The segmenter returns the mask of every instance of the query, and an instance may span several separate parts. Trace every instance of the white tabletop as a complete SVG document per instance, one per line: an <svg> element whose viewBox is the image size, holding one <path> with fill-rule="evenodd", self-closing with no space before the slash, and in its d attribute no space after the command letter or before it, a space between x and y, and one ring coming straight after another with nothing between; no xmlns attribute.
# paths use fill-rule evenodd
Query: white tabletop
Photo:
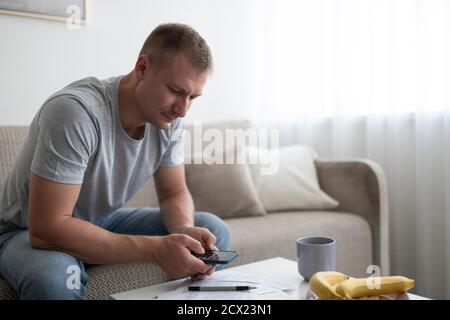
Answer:
<svg viewBox="0 0 450 320"><path fill-rule="evenodd" d="M281 299L290 300L288 299L301 300L306 299L306 297L309 286L308 282L304 281L302 276L299 275L297 269L297 263L298 262L278 257L236 267L230 269L259 276L267 277L274 281L279 281L284 283L290 284L297 289L285 292L283 295L277 294L276 295L270 294L261 295L260 298L269 300L274 299ZM119 293L111 295L112 298L118 300L149 300L154 299L157 295L177 289L185 279L181 279L151 286ZM415 300L421 300L427 298L408 293L410 299Z"/></svg>

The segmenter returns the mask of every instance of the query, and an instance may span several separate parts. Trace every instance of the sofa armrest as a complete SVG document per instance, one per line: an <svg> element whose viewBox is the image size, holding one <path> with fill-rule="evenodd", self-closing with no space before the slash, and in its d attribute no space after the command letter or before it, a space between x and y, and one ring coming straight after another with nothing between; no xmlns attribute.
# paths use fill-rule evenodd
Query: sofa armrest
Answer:
<svg viewBox="0 0 450 320"><path fill-rule="evenodd" d="M376 162L366 159L340 159L336 160L320 159L316 161L319 183L323 191L339 201L339 206L333 210L338 211L344 211L360 215L367 220L372 230L373 250L373 263L381 267L381 275L389 275L389 225L388 198L386 180L382 168Z"/></svg>

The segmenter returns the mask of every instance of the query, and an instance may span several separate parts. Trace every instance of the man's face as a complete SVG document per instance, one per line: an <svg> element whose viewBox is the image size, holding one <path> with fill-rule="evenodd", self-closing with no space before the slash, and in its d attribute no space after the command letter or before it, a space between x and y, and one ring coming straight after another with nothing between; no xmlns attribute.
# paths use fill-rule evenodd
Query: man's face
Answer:
<svg viewBox="0 0 450 320"><path fill-rule="evenodd" d="M179 53L170 59L165 67L157 71L149 59L145 56L140 57L136 66L136 70L138 82L135 92L135 99L139 110L145 122L149 122L161 129L169 128L171 122L177 118L185 116L193 100L201 94L208 77L208 72L199 72L191 63L185 53Z"/></svg>

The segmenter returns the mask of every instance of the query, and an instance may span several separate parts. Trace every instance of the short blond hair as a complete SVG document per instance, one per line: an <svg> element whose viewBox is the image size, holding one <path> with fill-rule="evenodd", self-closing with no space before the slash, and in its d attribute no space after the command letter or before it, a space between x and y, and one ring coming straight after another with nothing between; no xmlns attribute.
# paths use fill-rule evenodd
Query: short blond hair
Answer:
<svg viewBox="0 0 450 320"><path fill-rule="evenodd" d="M179 53L183 52L187 52L190 57L191 63L201 72L207 71L211 72L213 67L212 56L210 49L205 40L191 27L187 25L175 23L169 23L160 25L152 31L145 41L139 55L147 54L153 65L158 69L164 68L170 58Z"/></svg>

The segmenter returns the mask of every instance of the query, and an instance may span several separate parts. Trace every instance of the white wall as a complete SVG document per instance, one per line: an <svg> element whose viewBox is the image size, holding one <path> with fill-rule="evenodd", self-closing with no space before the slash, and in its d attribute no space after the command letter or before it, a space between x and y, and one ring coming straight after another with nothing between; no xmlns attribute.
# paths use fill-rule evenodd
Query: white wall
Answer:
<svg viewBox="0 0 450 320"><path fill-rule="evenodd" d="M131 1L119 0L88 0L88 23L79 30L69 30L65 23L29 18L4 15L0 15L0 125L28 125L41 104L49 95L71 82L87 76L102 78L128 73L133 67L135 60L143 42L151 30L159 24L166 22L177 22L189 24L197 30L209 43L215 60L215 72L205 88L204 96L194 103L187 120L213 121L227 119L238 119L250 117L254 106L256 92L254 58L258 53L255 44L257 21L253 12L254 0L241 1L237 0L218 1L204 0L135 0Z"/></svg>

